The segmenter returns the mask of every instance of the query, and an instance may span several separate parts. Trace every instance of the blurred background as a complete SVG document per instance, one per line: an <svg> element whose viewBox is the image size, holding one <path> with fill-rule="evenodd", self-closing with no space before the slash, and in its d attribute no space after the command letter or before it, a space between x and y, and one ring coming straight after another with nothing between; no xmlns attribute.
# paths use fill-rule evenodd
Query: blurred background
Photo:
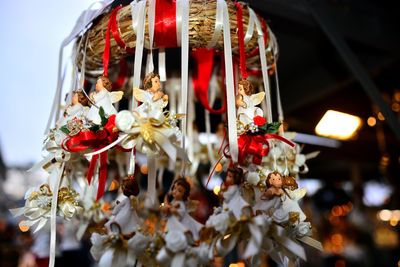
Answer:
<svg viewBox="0 0 400 267"><path fill-rule="evenodd" d="M250 6L264 17L277 37L280 50L278 65L279 81L287 129L298 133L296 141L302 145L304 154L320 150L319 156L307 162L309 171L301 176L300 185L309 189L302 206L315 229L315 237L321 241L325 250L324 254L307 249L308 262L302 262L301 266L400 266L399 246L400 212L400 123L400 37L398 29L396 1L342 0L299 1L294 0L249 1ZM0 109L0 256L1 266L17 266L21 263L35 262L34 256L46 258L46 249L40 241L47 238L22 231L18 226L19 221L11 217L8 209L22 205L25 192L29 187L39 185L44 174L25 171L41 158L43 135L56 85L58 50L63 39L68 35L80 13L93 2L88 0L28 1L0 1L0 31L3 37L0 47L0 76L3 99ZM60 246L58 266L73 258L75 266L89 266L88 243L68 240L69 225L60 225ZM204 204L210 209L217 199L211 190L201 187ZM65 51L66 59L70 55L71 47ZM343 133L348 125L355 127ZM328 109L342 113L327 113ZM36 262L41 266L46 266L46 262ZM200 121L199 130L204 129Z"/></svg>

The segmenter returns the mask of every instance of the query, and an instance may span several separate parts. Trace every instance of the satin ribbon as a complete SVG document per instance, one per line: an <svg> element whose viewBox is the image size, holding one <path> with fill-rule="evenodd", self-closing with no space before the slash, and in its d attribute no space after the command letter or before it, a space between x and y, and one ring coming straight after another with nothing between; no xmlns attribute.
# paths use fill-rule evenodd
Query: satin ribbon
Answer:
<svg viewBox="0 0 400 267"><path fill-rule="evenodd" d="M188 88L189 52L189 1L185 0L177 0L176 3L177 14L181 17L181 21L180 26L178 23L178 30L181 34L180 38L181 44L181 104L181 108L180 113L187 114L188 94ZM185 143L187 128L187 120L185 116L181 121L182 141L182 147L185 151ZM184 175L186 164L182 164L182 174Z"/></svg>
<svg viewBox="0 0 400 267"><path fill-rule="evenodd" d="M149 0L148 15L148 21L149 41L149 51L147 56L146 69L146 73L149 73L154 71L153 52L154 32L155 22L156 0Z"/></svg>
<svg viewBox="0 0 400 267"><path fill-rule="evenodd" d="M50 215L51 213L50 226L50 248L49 263L49 267L50 267L54 266L55 262L56 246L56 223L58 200L58 193L62 177L64 171L65 163L62 163L59 169L55 169L54 172L53 170L54 174L53 189L52 187L53 192Z"/></svg>
<svg viewBox="0 0 400 267"><path fill-rule="evenodd" d="M115 115L111 115L103 129L96 132L90 131L81 131L78 135L71 137L67 137L63 142L63 148L70 152L78 152L83 151L89 149L96 151L101 149L114 142L118 137L118 133L114 132L115 124ZM107 150L100 152L100 156L96 154L91 158L89 168L87 174L87 179L89 184L90 184L95 171L95 169L98 159L100 159L99 172L99 181L98 190L96 198L98 200L104 195L107 175Z"/></svg>
<svg viewBox="0 0 400 267"><path fill-rule="evenodd" d="M273 121L272 116L272 107L271 100L270 85L268 73L268 69L266 57L265 43L263 30L260 21L257 16L255 16L255 20L258 36L258 42L259 54L261 62L261 66L263 75L263 82L265 93L267 108L267 119L268 123ZM251 9L249 9L249 12L255 12Z"/></svg>
<svg viewBox="0 0 400 267"><path fill-rule="evenodd" d="M105 43L103 55L103 75L107 77L108 75L108 68L110 56L110 38L111 26L113 22L112 17L113 14L117 11L120 6L117 6L112 12L109 19L108 25L106 30Z"/></svg>
<svg viewBox="0 0 400 267"><path fill-rule="evenodd" d="M45 147L46 151L50 152L49 153L44 159L37 163L31 168L27 172L32 172L44 167L45 166L49 164L53 159L57 161L58 162L66 162L70 160L71 154L67 151L63 149L53 140L49 140L46 144Z"/></svg>
<svg viewBox="0 0 400 267"><path fill-rule="evenodd" d="M177 47L177 40L176 35L177 37L176 8L176 0L156 0L154 36L154 42L156 47L162 48L166 48Z"/></svg>
<svg viewBox="0 0 400 267"><path fill-rule="evenodd" d="M240 136L238 140L239 148L239 163L243 164L247 156L249 155L253 156L252 161L255 164L260 165L263 157L268 155L270 149L268 139L276 139L281 141L287 144L292 147L295 147L295 144L289 140L283 137L276 134L252 135L245 134Z"/></svg>
<svg viewBox="0 0 400 267"><path fill-rule="evenodd" d="M214 109L210 106L209 95L209 84L211 77L213 66L214 50L210 49L200 48L192 52L192 56L196 62L196 69L192 76L195 93L196 97L200 102L206 110L213 114L222 114L226 112L226 100L222 101L224 102L222 107L218 109Z"/></svg>
<svg viewBox="0 0 400 267"><path fill-rule="evenodd" d="M176 0L156 0L155 13L154 42L156 47L159 47L159 54L158 58L159 62L158 66L159 68L160 81L166 81L166 61L165 48L176 47L178 46L177 36L176 5Z"/></svg>
<svg viewBox="0 0 400 267"><path fill-rule="evenodd" d="M211 49L215 47L221 36L221 32L223 28L223 11L224 13L223 4L226 2L223 0L217 0L216 7L215 23L215 27L212 38L211 39L209 43L207 44L207 48Z"/></svg>
<svg viewBox="0 0 400 267"><path fill-rule="evenodd" d="M244 40L243 19L243 14L242 16L243 10L242 5L238 2L236 2L235 7L236 5L237 13L237 17L238 39L239 49L240 63L240 67L241 75L242 79L247 79L248 76L246 66L246 59L244 45Z"/></svg>
<svg viewBox="0 0 400 267"><path fill-rule="evenodd" d="M225 68L226 82L227 102L228 128L229 144L230 154L233 162L236 163L238 159L239 150L238 152L237 134L236 119L235 94L234 79L233 75L232 52L230 30L229 13L227 5L224 1L222 4L223 14L223 25L224 47L224 56Z"/></svg>
<svg viewBox="0 0 400 267"><path fill-rule="evenodd" d="M135 52L136 51L132 48L128 47L127 46L124 41L121 37L119 33L118 25L117 20L117 16L118 12L122 7L123 6L118 6L116 7L115 7L110 16L110 24L111 22L110 28L112 35L117 44L126 51L126 52L131 54Z"/></svg>

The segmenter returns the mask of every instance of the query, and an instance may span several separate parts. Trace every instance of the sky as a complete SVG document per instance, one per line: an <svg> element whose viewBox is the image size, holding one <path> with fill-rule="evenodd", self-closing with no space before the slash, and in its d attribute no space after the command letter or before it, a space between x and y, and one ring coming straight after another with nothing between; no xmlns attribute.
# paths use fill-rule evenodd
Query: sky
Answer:
<svg viewBox="0 0 400 267"><path fill-rule="evenodd" d="M32 1L26 0L15 0L11 1L0 1L0 82L1 101L0 108L0 150L7 166L19 166L31 164L41 159L41 152L44 133L56 87L57 79L58 53L62 41L71 31L82 11L89 7L93 0L59 0L55 1L45 0ZM70 54L71 46L64 54L64 63Z"/></svg>

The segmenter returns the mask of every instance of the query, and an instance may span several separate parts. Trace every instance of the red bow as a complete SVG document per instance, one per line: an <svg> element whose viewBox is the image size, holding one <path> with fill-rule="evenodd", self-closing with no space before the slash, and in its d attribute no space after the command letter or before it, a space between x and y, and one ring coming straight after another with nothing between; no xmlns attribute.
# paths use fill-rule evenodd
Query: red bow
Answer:
<svg viewBox="0 0 400 267"><path fill-rule="evenodd" d="M118 138L118 132L114 132L115 124L115 115L111 115L102 130L94 131L87 130L81 131L78 135L71 137L72 136L67 137L63 143L63 147L66 151L73 152L78 152L89 149L93 151L99 150L108 145L114 141ZM94 174L96 164L98 159L100 158L99 177L99 183L97 195L96 200L98 200L104 195L106 183L107 173L107 151L92 156L87 174L87 180L90 185L92 178Z"/></svg>
<svg viewBox="0 0 400 267"><path fill-rule="evenodd" d="M268 139L277 139L287 144L292 147L296 145L289 140L283 137L276 134L251 135L250 135L244 134L239 137L238 140L239 152L239 156L238 160L240 164L244 164L247 155L253 155L252 162L255 164L260 165L263 157L268 155L270 149Z"/></svg>

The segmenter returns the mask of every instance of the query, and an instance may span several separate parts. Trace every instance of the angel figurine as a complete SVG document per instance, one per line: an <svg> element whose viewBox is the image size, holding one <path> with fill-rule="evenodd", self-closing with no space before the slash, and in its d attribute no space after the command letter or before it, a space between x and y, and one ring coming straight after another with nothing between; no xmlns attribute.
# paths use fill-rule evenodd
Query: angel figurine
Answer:
<svg viewBox="0 0 400 267"><path fill-rule="evenodd" d="M261 108L255 107L260 104L265 96L265 92L256 93L258 94L253 94L253 85L247 80L240 80L238 87L238 93L236 97L236 107L238 108L237 113L237 119L245 125L252 123L255 116L263 116L263 112Z"/></svg>
<svg viewBox="0 0 400 267"><path fill-rule="evenodd" d="M192 233L194 240L198 240L199 236L199 232L203 225L190 216L187 205L188 203L188 198L190 194L190 184L186 180L186 179L181 177L175 180L172 187L172 192L171 192L173 199L170 203L169 199L167 194L164 200L164 204L161 208L162 211L168 215L167 225L166 227L168 231L174 230L189 231Z"/></svg>
<svg viewBox="0 0 400 267"><path fill-rule="evenodd" d="M241 195L240 189L239 185L241 184L243 177L243 170L239 168L228 168L225 181L221 186L221 190L223 197L223 209L227 209L232 212L238 220L242 214L242 209L250 204L245 201Z"/></svg>
<svg viewBox="0 0 400 267"><path fill-rule="evenodd" d="M113 104L121 100L123 93L122 91L110 92L112 88L112 83L108 78L104 76L100 76L97 81L95 89L95 92L92 92L89 97L93 103L86 117L90 121L95 124L100 125L101 123L101 118L99 114L99 108L102 107L104 111L107 116L118 113L113 105Z"/></svg>
<svg viewBox="0 0 400 267"><path fill-rule="evenodd" d="M135 196L137 196L139 192L137 183L134 177L131 175L123 179L122 184L122 189L125 196L121 201L117 203L117 204L113 210L112 215L113 215L110 219L105 225L108 230L111 231L111 225L116 223L120 228L121 234L129 234L136 230L143 223L136 211L137 198L136 200Z"/></svg>
<svg viewBox="0 0 400 267"><path fill-rule="evenodd" d="M261 211L266 213L271 216L273 212L277 209L281 208L282 204L281 198L285 193L283 189L283 181L282 177L280 173L276 171L269 173L266 179L266 188L257 199L256 203L253 208L254 212Z"/></svg>
<svg viewBox="0 0 400 267"><path fill-rule="evenodd" d="M138 88L134 88L134 96L137 101L143 103L134 110L141 116L147 118L158 118L162 114L163 110L168 104L168 96L162 92L160 78L158 74L151 73L147 75L143 81L144 86L144 90Z"/></svg>
<svg viewBox="0 0 400 267"><path fill-rule="evenodd" d="M71 102L71 104L67 106L64 112L63 117L59 119L59 120L56 124L58 128L64 125L69 121L75 118L79 119L80 118L85 118L86 114L87 113L89 109L88 104L88 100L82 90L75 90L72 95Z"/></svg>

